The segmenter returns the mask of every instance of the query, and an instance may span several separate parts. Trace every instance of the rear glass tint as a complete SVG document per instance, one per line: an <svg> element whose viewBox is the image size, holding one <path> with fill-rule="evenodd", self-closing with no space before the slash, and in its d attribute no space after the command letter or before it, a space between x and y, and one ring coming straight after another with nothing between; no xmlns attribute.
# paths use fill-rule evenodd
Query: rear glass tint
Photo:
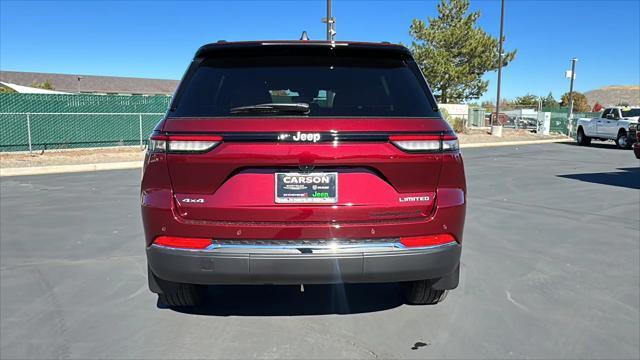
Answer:
<svg viewBox="0 0 640 360"><path fill-rule="evenodd" d="M440 115L433 110L434 104L428 89L415 63L397 57L323 56L286 55L282 56L260 56L226 57L204 60L185 78L172 112L172 117L216 117L239 116L231 113L231 109L244 106L274 103L302 103L310 105L308 116L315 117L435 117ZM282 116L278 114L243 113L240 116Z"/></svg>

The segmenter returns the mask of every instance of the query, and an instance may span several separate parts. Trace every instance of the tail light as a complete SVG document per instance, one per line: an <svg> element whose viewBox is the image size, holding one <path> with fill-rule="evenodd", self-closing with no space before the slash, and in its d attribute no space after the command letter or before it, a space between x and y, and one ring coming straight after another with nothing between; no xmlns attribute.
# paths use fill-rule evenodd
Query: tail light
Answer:
<svg viewBox="0 0 640 360"><path fill-rule="evenodd" d="M459 150L459 145L457 137L454 135L393 135L388 138L393 144L402 150L408 152L432 152L455 151Z"/></svg>
<svg viewBox="0 0 640 360"><path fill-rule="evenodd" d="M450 234L439 234L435 235L431 235L411 237L400 237L400 243L406 247L425 247L441 245L448 244L456 241L455 237Z"/></svg>
<svg viewBox="0 0 640 360"><path fill-rule="evenodd" d="M149 146L148 144L149 151L154 152L165 152L166 150L166 146L167 138L166 136L158 135L152 135L150 139L149 140Z"/></svg>
<svg viewBox="0 0 640 360"><path fill-rule="evenodd" d="M214 148L222 141L222 137L218 136L190 135L152 135L149 141L149 150L153 152L182 153L199 153L206 152Z"/></svg>
<svg viewBox="0 0 640 360"><path fill-rule="evenodd" d="M159 236L154 240L153 244L163 246L184 249L191 249L198 250L205 249L212 244L211 239L203 238L171 237L173 236Z"/></svg>

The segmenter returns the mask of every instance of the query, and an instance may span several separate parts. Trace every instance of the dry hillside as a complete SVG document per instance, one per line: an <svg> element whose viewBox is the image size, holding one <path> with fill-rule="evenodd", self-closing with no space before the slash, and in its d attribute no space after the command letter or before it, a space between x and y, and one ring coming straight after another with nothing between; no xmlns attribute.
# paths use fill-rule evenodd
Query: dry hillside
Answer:
<svg viewBox="0 0 640 360"><path fill-rule="evenodd" d="M614 106L620 103L624 103L625 102L633 106L640 106L640 85L613 85L589 91L584 93L588 100L588 103L592 106L597 102L604 106Z"/></svg>

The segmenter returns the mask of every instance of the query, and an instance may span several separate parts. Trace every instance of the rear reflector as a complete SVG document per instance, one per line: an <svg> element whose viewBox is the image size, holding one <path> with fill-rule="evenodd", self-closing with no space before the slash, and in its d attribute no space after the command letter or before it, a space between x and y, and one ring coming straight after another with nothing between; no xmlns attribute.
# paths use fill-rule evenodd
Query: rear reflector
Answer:
<svg viewBox="0 0 640 360"><path fill-rule="evenodd" d="M407 247L425 247L441 245L451 243L456 241L454 237L450 234L436 234L438 235L433 235L410 237L401 237L399 242L403 245Z"/></svg>
<svg viewBox="0 0 640 360"><path fill-rule="evenodd" d="M409 152L429 152L450 151L454 151L459 149L457 137L452 135L393 135L388 138L394 145L403 150Z"/></svg>
<svg viewBox="0 0 640 360"><path fill-rule="evenodd" d="M149 149L153 152L177 152L181 153L198 152L204 152L210 150L216 146L222 141L222 137L218 136L183 135L175 135L169 136L159 135L155 135L150 138Z"/></svg>
<svg viewBox="0 0 640 360"><path fill-rule="evenodd" d="M154 244L157 245L176 248L191 249L204 249L211 245L211 239L201 238L171 237L173 236L159 236L154 240Z"/></svg>

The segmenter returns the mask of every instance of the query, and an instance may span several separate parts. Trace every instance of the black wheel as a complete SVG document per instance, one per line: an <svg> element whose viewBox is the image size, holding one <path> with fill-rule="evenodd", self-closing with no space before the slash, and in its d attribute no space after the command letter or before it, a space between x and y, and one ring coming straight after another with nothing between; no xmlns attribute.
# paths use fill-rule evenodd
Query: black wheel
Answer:
<svg viewBox="0 0 640 360"><path fill-rule="evenodd" d="M431 288L431 280L420 280L402 283L404 299L407 304L418 305L436 304L443 301L446 297L448 290L438 290Z"/></svg>
<svg viewBox="0 0 640 360"><path fill-rule="evenodd" d="M150 282L154 283L155 287L152 291L157 292L160 302L165 305L171 307L185 307L196 306L204 302L206 295L206 286L193 284L171 282L157 277L149 268L148 276L151 277Z"/></svg>
<svg viewBox="0 0 640 360"><path fill-rule="evenodd" d="M196 306L204 302L205 292L202 286L190 284L178 283L174 290L174 291L158 294L160 301L166 305L172 307L187 307Z"/></svg>
<svg viewBox="0 0 640 360"><path fill-rule="evenodd" d="M628 139L626 131L622 130L620 130L617 137L615 141L617 146L622 149L628 149L632 146Z"/></svg>
<svg viewBox="0 0 640 360"><path fill-rule="evenodd" d="M584 134L584 130L581 128L579 128L577 134L576 140L578 145L582 146L586 146L590 145L592 139Z"/></svg>

